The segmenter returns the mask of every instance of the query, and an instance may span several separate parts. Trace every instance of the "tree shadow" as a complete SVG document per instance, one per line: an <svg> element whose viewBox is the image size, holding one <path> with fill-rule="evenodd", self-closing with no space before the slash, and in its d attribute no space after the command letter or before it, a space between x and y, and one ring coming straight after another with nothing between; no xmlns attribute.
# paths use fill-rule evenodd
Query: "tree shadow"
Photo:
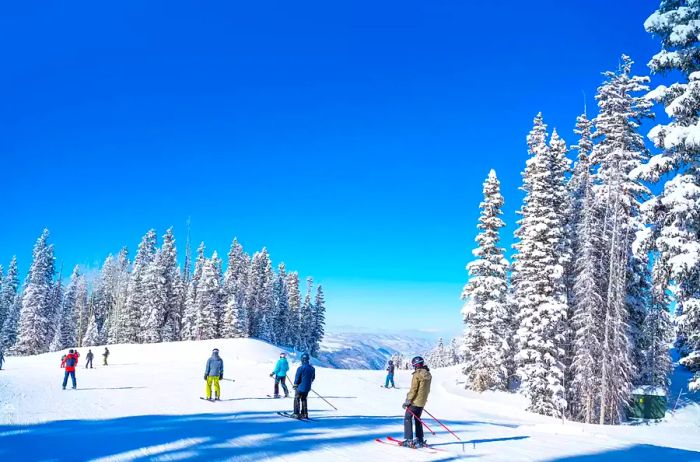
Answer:
<svg viewBox="0 0 700 462"><path fill-rule="evenodd" d="M553 459L549 462L618 462L623 461L646 462L668 461L679 462L696 462L700 461L700 452L643 444L639 444L627 448L617 449L596 453L572 456Z"/></svg>
<svg viewBox="0 0 700 462"><path fill-rule="evenodd" d="M332 451L334 447L372 442L373 438L385 436L387 431L401 431L401 416L327 416L309 424L279 417L275 412L250 412L230 414L159 415L135 416L102 420L66 420L27 425L0 425L0 460L6 460L71 462L85 460L125 460L144 461L158 459L198 461L225 460L259 460L274 457L282 457L319 449ZM74 439L76 435L87 435L79 444L71 444L68 451L57 449L65 447L66 442ZM464 458L460 455L447 453L441 460L447 461ZM480 423L466 421L451 424L472 425ZM354 427L362 430L349 434L346 430Z"/></svg>
<svg viewBox="0 0 700 462"><path fill-rule="evenodd" d="M453 446L470 445L475 449L477 444L486 443L501 442L518 440L522 440L530 438L530 436L514 436L512 437L495 438L487 439L474 439L466 441L457 441L445 443L431 444L431 446Z"/></svg>

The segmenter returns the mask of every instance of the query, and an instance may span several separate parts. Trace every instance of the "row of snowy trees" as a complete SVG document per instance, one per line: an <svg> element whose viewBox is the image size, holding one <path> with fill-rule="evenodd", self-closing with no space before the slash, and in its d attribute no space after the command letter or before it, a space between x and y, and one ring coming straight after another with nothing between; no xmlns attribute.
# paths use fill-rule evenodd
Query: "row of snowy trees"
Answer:
<svg viewBox="0 0 700 462"><path fill-rule="evenodd" d="M467 267L470 278L463 291L465 331L465 372L470 389L507 389L518 384L530 401L529 410L548 415L565 415L584 422L617 423L624 419L633 386L648 385L667 388L672 364L669 352L676 334L670 311L674 306L682 364L697 372L689 384L691 390L700 388L700 290L700 106L700 1L668 0L645 22L646 29L662 38L663 49L648 63L653 72L679 71L682 81L649 92L649 78L631 75L632 60L623 55L618 71L604 73L605 80L596 94L598 115L590 121L584 112L577 120L577 161L571 169L567 145L554 130L550 137L540 114L527 138L529 156L523 175L524 202L520 210L513 263L508 262L499 244L503 201L497 176L493 170L486 179L474 259ZM650 118L654 101L663 104L671 122L654 127L648 135L660 152L652 157L639 130L642 120ZM652 194L649 185L660 182L659 194Z"/></svg>
<svg viewBox="0 0 700 462"><path fill-rule="evenodd" d="M446 345L442 337L440 337L435 347L425 355L425 362L431 367L447 367L456 365L462 363L463 360L461 350L462 352L462 346L458 344L457 339L453 339Z"/></svg>
<svg viewBox="0 0 700 462"><path fill-rule="evenodd" d="M77 346L89 346L111 343L153 343L167 341L243 337L253 337L316 355L324 335L325 301L322 286L314 287L312 278L308 278L303 299L300 292L298 272L287 272L283 263L274 272L266 248L250 257L235 238L229 252L226 270L216 252L207 259L204 244L199 246L193 273L188 245L183 272L178 266L175 238L171 229L164 234L159 248L154 229L142 238L132 263L125 248L116 257L108 256L90 290L85 277L75 268L65 288L56 276L53 246L48 243L49 232L45 230L35 244L31 266L24 287L19 288L16 258L12 261L5 276L0 266L0 347L21 355L34 354Z"/></svg>

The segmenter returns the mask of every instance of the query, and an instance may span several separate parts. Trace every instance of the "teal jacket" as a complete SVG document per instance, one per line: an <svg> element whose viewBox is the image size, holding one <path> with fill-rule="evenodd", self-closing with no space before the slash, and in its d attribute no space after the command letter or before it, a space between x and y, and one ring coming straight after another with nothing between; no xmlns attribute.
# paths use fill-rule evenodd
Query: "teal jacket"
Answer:
<svg viewBox="0 0 700 462"><path fill-rule="evenodd" d="M278 377L284 377L286 376L288 371L289 371L289 366L288 362L286 358L280 358L277 362L274 370L272 374Z"/></svg>

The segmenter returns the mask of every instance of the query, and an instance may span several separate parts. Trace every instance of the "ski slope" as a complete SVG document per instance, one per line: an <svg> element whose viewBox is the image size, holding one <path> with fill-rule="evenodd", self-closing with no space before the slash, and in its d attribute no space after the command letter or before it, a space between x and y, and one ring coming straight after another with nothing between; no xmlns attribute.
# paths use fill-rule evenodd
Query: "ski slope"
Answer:
<svg viewBox="0 0 700 462"><path fill-rule="evenodd" d="M433 421L426 421L438 434L427 438L439 450L435 454L375 443L375 437L402 437L402 404L410 377L407 371L399 371L395 380L400 390L382 389L384 371L318 369L314 388L339 409L335 411L312 394L309 401L310 413L317 421L303 422L280 417L276 412L291 409L292 399L268 399L273 381L269 376L280 350L263 342L247 339L143 345L111 345L110 366L100 367L102 348L94 348L96 369L84 370L85 349L81 349L81 363L77 372L78 390L61 390L63 370L59 368L60 352L25 358L9 358L5 370L0 371L0 461L194 461L243 460L311 461L427 461L431 460L518 461L700 461L700 412L696 403L689 402L662 423L613 427L586 426L522 412L524 403L519 395L500 393L475 394L462 389L458 368L434 370L433 389L426 409L442 420L462 439L462 444ZM204 395L203 367L213 347L218 347L225 362L225 377L236 381L222 383L222 401L214 403L198 399Z"/></svg>

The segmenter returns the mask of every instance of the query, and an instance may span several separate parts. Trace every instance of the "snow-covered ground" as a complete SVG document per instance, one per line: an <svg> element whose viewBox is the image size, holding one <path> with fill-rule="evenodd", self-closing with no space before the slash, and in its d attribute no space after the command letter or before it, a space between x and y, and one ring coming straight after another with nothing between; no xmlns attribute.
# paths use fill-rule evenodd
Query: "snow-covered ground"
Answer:
<svg viewBox="0 0 700 462"><path fill-rule="evenodd" d="M61 391L62 372L57 353L25 358L8 358L7 369L0 372L0 461L72 461L259 460L310 461L478 460L487 461L700 461L700 410L697 404L689 401L662 423L613 427L587 426L525 413L521 396L502 393L475 394L462 389L457 368L435 370L432 391L427 409L459 434L462 444L432 421L426 420L437 433L428 440L442 451L434 454L375 443L374 438L390 435L401 437L402 404L410 376L406 370L397 372L397 390L382 389L383 371L318 369L315 389L339 408L337 412L315 396L310 397L310 413L317 421L301 422L278 416L275 411L291 409L292 399L266 399L273 386L269 376L280 349L249 339L144 345L111 346L111 365L90 370L83 369L86 350L82 348L77 390ZM223 383L223 402L212 403L198 399L204 394L203 367L212 347L218 347L225 362L225 377L236 381ZM97 364L101 363L101 348L94 348Z"/></svg>

